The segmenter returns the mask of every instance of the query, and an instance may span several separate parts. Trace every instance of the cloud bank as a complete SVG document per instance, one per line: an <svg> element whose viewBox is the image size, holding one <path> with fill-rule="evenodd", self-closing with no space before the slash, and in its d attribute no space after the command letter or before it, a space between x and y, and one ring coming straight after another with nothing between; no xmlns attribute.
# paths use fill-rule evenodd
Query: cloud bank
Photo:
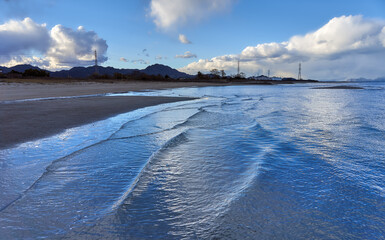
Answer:
<svg viewBox="0 0 385 240"><path fill-rule="evenodd" d="M87 31L81 26L75 30L59 25L54 26L50 31L45 24L38 24L28 17L23 20L12 20L0 25L0 64L6 66L11 66L19 64L31 64L48 69L58 69L67 68L75 66L83 66L92 65L94 61L94 51L98 51L98 62L102 63L107 60L106 53L108 46L105 40L101 39L94 31Z"/></svg>
<svg viewBox="0 0 385 240"><path fill-rule="evenodd" d="M192 22L196 22L208 17L214 13L222 11L227 9L237 0L179 0L175 1L165 0L151 0L150 5L150 15L158 28L164 30L169 30L176 27Z"/></svg>
<svg viewBox="0 0 385 240"><path fill-rule="evenodd" d="M286 42L277 43L277 42L259 44L255 46L248 46L239 54L227 55L215 57L211 59L201 59L178 70L193 74L199 71L208 71L213 68L220 69L231 72L235 72L237 68L237 61L241 60L241 71L251 75L259 73L266 73L269 68L273 74L279 76L297 76L298 62L302 62L303 68L303 75L308 78L323 79L342 79L360 77L368 77L373 78L385 76L385 69L383 66L383 59L385 59L385 21L372 19L367 19L360 15L358 16L344 16L333 18L326 24L319 29L315 31L302 36L300 35L294 36Z"/></svg>

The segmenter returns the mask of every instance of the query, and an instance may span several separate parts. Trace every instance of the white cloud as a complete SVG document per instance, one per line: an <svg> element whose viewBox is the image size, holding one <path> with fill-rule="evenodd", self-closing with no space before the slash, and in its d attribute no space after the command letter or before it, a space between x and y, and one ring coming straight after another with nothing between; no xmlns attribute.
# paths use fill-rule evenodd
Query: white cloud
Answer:
<svg viewBox="0 0 385 240"><path fill-rule="evenodd" d="M168 30L175 27L188 23L192 21L198 21L211 15L215 12L223 11L232 5L236 0L179 0L175 1L165 0L151 0L150 7L150 15L157 27L164 30Z"/></svg>
<svg viewBox="0 0 385 240"><path fill-rule="evenodd" d="M324 55L326 56L346 53L350 53L356 51L369 50L373 48L377 48L379 45L379 34L384 26L384 22L365 19L361 16L343 16L331 19L328 23L318 30L314 32L307 34L304 36L295 36L291 38L287 46L288 51L298 51L302 54L311 55Z"/></svg>
<svg viewBox="0 0 385 240"><path fill-rule="evenodd" d="M274 58L279 57L286 53L287 51L286 47L284 43L267 43L263 44L258 44L257 46L253 47L246 47L242 52L242 56L245 58L267 58L265 57Z"/></svg>
<svg viewBox="0 0 385 240"><path fill-rule="evenodd" d="M24 20L20 21L12 20L0 26L0 49L1 57L4 59L10 58L11 56L20 54L21 53L25 53L29 54L33 51L43 52L47 51L50 45L50 37L45 24L38 24L34 22L29 18L25 18Z"/></svg>
<svg viewBox="0 0 385 240"><path fill-rule="evenodd" d="M98 54L98 63L103 63L108 59L105 55L108 47L105 40L101 39L94 31L86 31L84 28L80 27L76 30L71 29L60 25L56 25L51 29L50 34L52 41L51 46L47 52L46 55L53 67L66 67L77 66L92 65L94 62L94 51L96 50Z"/></svg>
<svg viewBox="0 0 385 240"><path fill-rule="evenodd" d="M187 51L182 55L176 55L175 58L186 58L184 59L191 58L197 58L197 55L190 52L191 51Z"/></svg>
<svg viewBox="0 0 385 240"><path fill-rule="evenodd" d="M378 77L385 76L385 69L382 65L385 58L385 21L371 19L367 19L361 16L340 16L332 19L317 31L309 33L303 36L294 36L286 42L276 43L266 43L247 47L239 54L221 56L195 62L184 67L179 70L194 74L198 71L208 71L214 68L235 72L237 68L238 58L241 62L241 71L251 75L271 69L273 75L278 75L297 76L298 63L302 61L304 77L319 79L341 79L357 77Z"/></svg>
<svg viewBox="0 0 385 240"><path fill-rule="evenodd" d="M190 42L184 34L179 34L179 41L184 44L191 44L191 40Z"/></svg>
<svg viewBox="0 0 385 240"><path fill-rule="evenodd" d="M84 27L80 26L75 30L58 25L54 26L50 31L45 24L37 24L31 18L26 18L20 21L12 20L0 26L0 50L1 54L0 59L0 65L11 66L18 64L31 64L50 69L55 69L68 68L74 66L81 66L93 64L94 58L94 49L98 54L98 61L101 63L107 61L106 52L108 47L105 40L101 39L94 31L86 31Z"/></svg>

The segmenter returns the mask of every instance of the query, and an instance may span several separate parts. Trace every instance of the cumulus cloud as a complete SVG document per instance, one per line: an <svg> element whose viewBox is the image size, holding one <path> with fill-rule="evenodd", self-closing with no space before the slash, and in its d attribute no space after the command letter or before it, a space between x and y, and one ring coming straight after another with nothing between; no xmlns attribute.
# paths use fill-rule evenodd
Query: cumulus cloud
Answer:
<svg viewBox="0 0 385 240"><path fill-rule="evenodd" d="M20 21L12 20L0 26L0 50L2 58L9 58L13 55L17 55L23 53L29 53L33 51L46 52L50 45L50 37L45 24L38 24L34 22L29 18L25 18L24 20Z"/></svg>
<svg viewBox="0 0 385 240"><path fill-rule="evenodd" d="M12 20L0 26L0 52L2 53L0 57L0 64L7 66L11 66L17 64L32 64L49 69L55 69L68 68L74 66L84 66L93 64L94 58L94 51L96 50L98 54L98 60L101 64L107 60L106 53L108 46L105 40L101 39L94 31L87 31L81 26L75 30L59 25L54 26L50 31L45 24L38 24L28 17L23 20Z"/></svg>
<svg viewBox="0 0 385 240"><path fill-rule="evenodd" d="M179 41L184 44L191 44L191 40L190 42L184 34L179 34Z"/></svg>
<svg viewBox="0 0 385 240"><path fill-rule="evenodd" d="M187 51L182 55L176 55L175 58L186 58L184 59L193 58L197 58L197 55L190 52L191 51Z"/></svg>
<svg viewBox="0 0 385 240"><path fill-rule="evenodd" d="M105 40L101 39L97 35L94 31L87 31L82 27L80 27L76 30L71 29L60 25L56 25L51 29L50 34L52 42L51 46L46 54L48 58L53 66L64 66L66 67L75 66L92 65L94 61L94 51L96 50L98 54L98 62L102 63L106 61L107 57L104 55L106 52L108 47Z"/></svg>
<svg viewBox="0 0 385 240"><path fill-rule="evenodd" d="M157 27L164 30L168 30L179 25L183 25L189 22L194 21L198 21L211 15L215 12L219 12L227 9L237 0L180 0L176 1L164 0L151 0L150 7L150 15Z"/></svg>
<svg viewBox="0 0 385 240"><path fill-rule="evenodd" d="M271 69L273 74L277 75L296 76L299 62L302 62L304 75L309 78L328 79L342 79L356 77L378 77L385 76L385 69L382 65L385 58L385 21L371 19L367 19L362 16L340 16L332 19L326 24L316 31L303 35L294 36L286 42L276 43L276 42L260 44L253 46L248 46L239 54L221 56L210 59L202 59L179 69L189 73L195 73L198 71L208 71L213 68L222 69L229 71L236 71L238 59L241 61L241 70L251 75L253 75L262 70Z"/></svg>
<svg viewBox="0 0 385 240"><path fill-rule="evenodd" d="M257 46L253 47L246 47L242 52L242 57L245 58L251 58L249 59L258 58L276 58L281 56L288 52L286 48L285 43L267 43L265 44L258 44Z"/></svg>
<svg viewBox="0 0 385 240"><path fill-rule="evenodd" d="M323 55L327 56L334 55L342 55L346 53L350 54L351 52L376 50L379 46L379 41L380 33L384 26L384 22L365 19L361 16L343 16L341 17L331 19L328 23L318 30L312 33L307 34L304 36L296 36L292 37L287 45L287 49L290 51L298 51L304 55Z"/></svg>

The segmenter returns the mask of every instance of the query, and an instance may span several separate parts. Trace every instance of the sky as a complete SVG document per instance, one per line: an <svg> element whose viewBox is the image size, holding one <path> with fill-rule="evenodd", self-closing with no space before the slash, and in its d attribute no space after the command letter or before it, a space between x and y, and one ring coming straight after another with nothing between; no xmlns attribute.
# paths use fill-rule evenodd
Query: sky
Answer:
<svg viewBox="0 0 385 240"><path fill-rule="evenodd" d="M99 65L120 68L142 69L156 63L163 64L194 75L199 71L206 73L213 69L224 70L228 75L236 73L239 60L241 71L248 76L266 74L270 69L271 76L297 76L299 63L302 63L302 77L307 78L325 80L338 80L363 77L368 78L385 77L385 0L197 0L65 0L0 0L0 66L9 66L20 64L30 64L51 70L68 69L75 66L89 66L94 64L94 51L97 51Z"/></svg>

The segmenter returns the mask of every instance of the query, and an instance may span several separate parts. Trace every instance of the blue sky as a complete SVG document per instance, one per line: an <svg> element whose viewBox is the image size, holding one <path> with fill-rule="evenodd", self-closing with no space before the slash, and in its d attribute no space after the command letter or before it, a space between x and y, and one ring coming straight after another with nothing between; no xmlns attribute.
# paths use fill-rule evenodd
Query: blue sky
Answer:
<svg viewBox="0 0 385 240"><path fill-rule="evenodd" d="M305 76L327 79L330 74L342 79L346 77L376 77L385 76L385 72L378 66L362 66L363 62L375 62L385 55L381 53L385 47L385 41L381 46L385 16L385 1L381 0L321 0L310 1L306 0L271 0L267 1L249 0L117 0L111 1L93 0L68 1L45 0L0 0L0 39L5 45L0 51L0 65L10 65L18 63L30 63L53 69L67 68L76 65L91 65L92 48L98 49L101 55L99 61L104 66L111 66L121 68L144 68L150 64L161 63L191 73L198 71L208 71L212 68L220 68L229 73L235 73L235 59L240 59L243 71L250 75L266 73L269 68L276 75L294 75L299 61L303 62ZM320 47L307 43L315 37L309 36L305 42L299 40L291 44L291 39L295 36L303 36L317 31L324 32L328 23L326 38L328 43L342 41L341 45L333 46L338 49L350 44L355 47L330 53L328 50L311 52L307 49L298 49L303 45L316 50ZM368 35L373 35L377 31L375 51L373 46L356 49L357 44ZM34 30L21 34L14 32L21 26L31 26L41 33L34 43L27 41L31 33L35 38ZM345 42L339 39L349 34L349 27L353 29L365 29L355 34L356 42ZM340 70L321 71L315 67L317 60L321 68L329 68L341 64ZM46 36L43 27L48 33L49 42L56 42L49 48L42 45ZM353 64L358 64L359 71L353 74L347 69ZM346 29L347 33L331 34L333 26L339 29ZM184 44L179 40L181 33L192 43ZM74 48L65 38L79 43ZM273 48L276 50L273 55L266 54ZM14 38L23 38L20 42ZM296 45L295 52L291 46ZM80 34L79 26L83 27ZM373 27L367 29L367 24ZM84 47L89 43L90 48Z"/></svg>

